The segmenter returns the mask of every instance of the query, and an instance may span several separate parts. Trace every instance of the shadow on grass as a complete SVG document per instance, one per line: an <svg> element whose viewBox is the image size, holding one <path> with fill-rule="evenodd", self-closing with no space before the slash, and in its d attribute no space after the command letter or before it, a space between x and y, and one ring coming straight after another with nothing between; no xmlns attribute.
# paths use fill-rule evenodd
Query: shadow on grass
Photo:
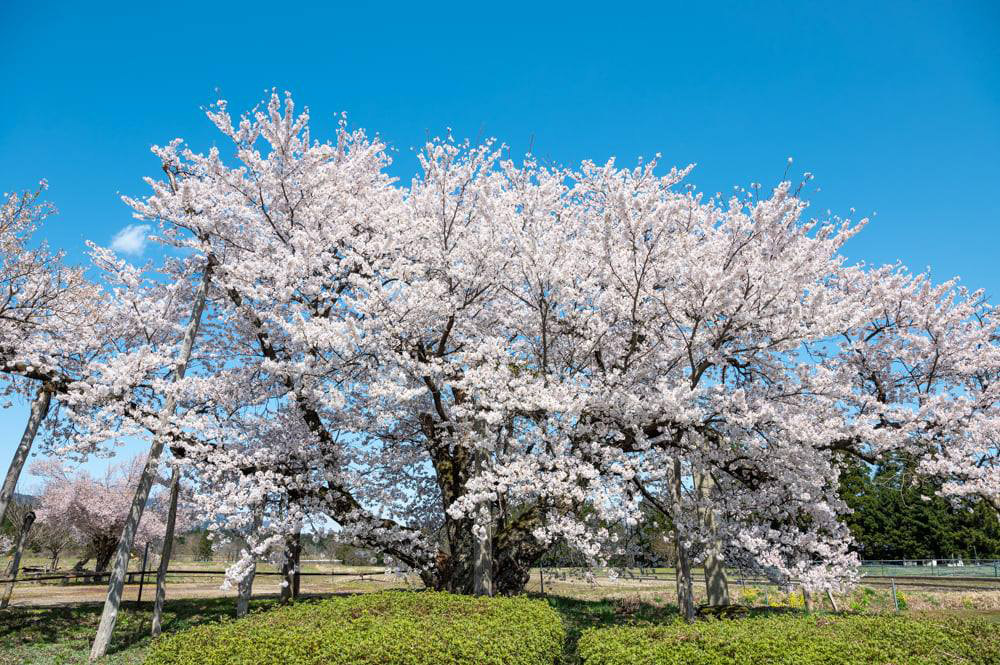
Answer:
<svg viewBox="0 0 1000 665"><path fill-rule="evenodd" d="M13 607L0 611L0 655L0 664L28 662L29 652L32 657L48 663L47 658L55 658L59 662L78 662L84 662L100 620L103 603L91 602L72 605ZM230 597L168 600L163 613L163 633L171 633L196 625L215 622L235 616L235 599ZM124 604L119 614L113 639L109 649L109 660L113 662L133 662L132 657L125 657L125 652L143 648L150 642L152 602L144 602L139 606L132 602ZM276 594L257 597L251 601L250 611L254 612L277 606L278 598ZM333 594L302 595L302 599L328 597ZM4 656L14 654L15 660L8 661ZM61 658L66 654L74 655L68 661ZM135 662L141 662L141 655L137 653Z"/></svg>
<svg viewBox="0 0 1000 665"><path fill-rule="evenodd" d="M636 597L613 598L598 600L583 600L564 596L529 594L533 597L544 599L557 611L562 615L567 634L562 663L566 665L574 665L580 662L577 656L577 644L583 631L592 628L603 628L624 625L651 625L668 624L681 619L677 606L670 604L661 605L644 601ZM744 609L731 618L794 613L799 614L802 611L788 608L731 606Z"/></svg>

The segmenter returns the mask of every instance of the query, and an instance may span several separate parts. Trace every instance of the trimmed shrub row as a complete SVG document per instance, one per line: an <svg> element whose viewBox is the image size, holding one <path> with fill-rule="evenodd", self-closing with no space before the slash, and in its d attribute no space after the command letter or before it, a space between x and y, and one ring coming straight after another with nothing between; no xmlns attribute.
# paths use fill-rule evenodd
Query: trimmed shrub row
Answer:
<svg viewBox="0 0 1000 665"><path fill-rule="evenodd" d="M895 615L804 616L800 615L772 615L732 621L700 621L691 625L680 622L662 626L591 629L584 632L578 644L578 652L585 665L922 665L1000 665L1000 627L979 619L934 619Z"/></svg>
<svg viewBox="0 0 1000 665"><path fill-rule="evenodd" d="M147 665L375 665L479 665L552 665L562 652L565 633L559 614L544 602L520 598L480 598L432 592L384 592L302 603L252 615L242 620L203 625L155 640L146 661Z"/></svg>
<svg viewBox="0 0 1000 665"><path fill-rule="evenodd" d="M562 654L566 634L559 614L545 602L523 598L479 598L432 592L386 592L307 602L255 614L245 619L198 626L154 641L147 658L147 665L438 665L553 665ZM933 618L908 615L828 615L772 614L737 620L712 620L651 626L630 626L584 630L576 650L583 665L1000 665L1000 627L979 619Z"/></svg>

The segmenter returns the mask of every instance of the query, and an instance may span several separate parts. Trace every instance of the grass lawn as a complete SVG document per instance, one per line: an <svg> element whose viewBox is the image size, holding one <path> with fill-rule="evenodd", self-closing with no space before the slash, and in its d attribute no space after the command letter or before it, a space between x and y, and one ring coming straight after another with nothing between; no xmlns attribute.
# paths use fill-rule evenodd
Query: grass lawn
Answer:
<svg viewBox="0 0 1000 665"><path fill-rule="evenodd" d="M102 608L98 602L71 606L51 607L21 607L0 611L0 665L26 665L85 664ZM581 599L564 596L548 596L547 601L562 615L568 634L563 665L577 665L576 645L582 631L587 628L623 625L646 625L672 621L677 616L674 606L645 602L637 598ZM151 603L143 603L140 610L129 604L120 615L109 656L102 662L106 665L141 664L149 644ZM164 619L164 630L169 633L234 614L233 598L199 598L168 601ZM981 616L1000 623L1000 611L969 610L957 611L941 611L928 614ZM266 597L252 600L251 611L260 611L276 605L277 598ZM786 608L755 608L749 611L756 614L794 611Z"/></svg>
<svg viewBox="0 0 1000 665"><path fill-rule="evenodd" d="M86 603L72 606L16 608L0 611L0 665L59 664L86 663L91 643L100 619L102 603ZM152 604L144 602L139 610L128 604L120 614L109 654L102 662L109 665L141 664L150 641L149 635ZM232 598L212 598L168 601L164 614L164 630L173 632L201 623L218 620L235 612ZM251 610L258 610L277 604L275 597L252 600Z"/></svg>

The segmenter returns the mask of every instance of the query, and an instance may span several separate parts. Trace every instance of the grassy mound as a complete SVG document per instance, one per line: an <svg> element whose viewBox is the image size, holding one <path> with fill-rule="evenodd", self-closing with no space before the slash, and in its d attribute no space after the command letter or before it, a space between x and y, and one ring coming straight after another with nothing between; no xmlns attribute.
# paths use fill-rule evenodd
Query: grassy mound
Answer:
<svg viewBox="0 0 1000 665"><path fill-rule="evenodd" d="M593 629L584 632L578 644L578 652L585 665L849 665L943 665L947 664L982 665L1000 663L1000 628L981 620L932 619L890 615L812 616L776 615L729 621L701 621L691 625L680 622L664 626Z"/></svg>
<svg viewBox="0 0 1000 665"><path fill-rule="evenodd" d="M565 635L560 616L545 603L522 598L479 598L432 592L385 592L301 603L253 615L245 619L198 626L155 641L145 662L149 665L304 665L377 664L391 665L474 664L551 665L561 652Z"/></svg>

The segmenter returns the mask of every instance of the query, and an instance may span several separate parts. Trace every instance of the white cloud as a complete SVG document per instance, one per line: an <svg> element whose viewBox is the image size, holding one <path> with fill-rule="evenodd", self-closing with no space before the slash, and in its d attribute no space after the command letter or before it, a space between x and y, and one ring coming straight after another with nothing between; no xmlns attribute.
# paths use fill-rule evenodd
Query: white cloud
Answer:
<svg viewBox="0 0 1000 665"><path fill-rule="evenodd" d="M111 244L111 248L118 252L126 254L139 255L143 254L147 244L147 238L151 229L150 225L143 224L141 225L128 225L117 233L113 238Z"/></svg>

